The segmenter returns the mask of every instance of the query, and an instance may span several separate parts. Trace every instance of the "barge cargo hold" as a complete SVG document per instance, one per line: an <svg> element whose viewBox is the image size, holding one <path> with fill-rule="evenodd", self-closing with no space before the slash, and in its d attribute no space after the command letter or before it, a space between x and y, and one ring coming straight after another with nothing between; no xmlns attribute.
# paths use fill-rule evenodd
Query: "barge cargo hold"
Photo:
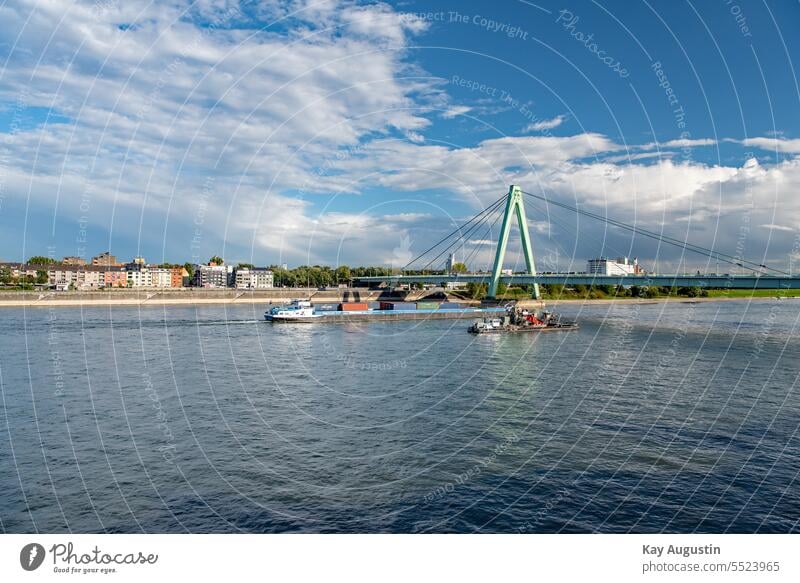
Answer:
<svg viewBox="0 0 800 583"><path fill-rule="evenodd" d="M480 308L462 307L455 309L440 308L432 309L418 309L414 303L411 309L401 309L396 302L390 309L344 310L331 311L327 310L316 310L307 302L298 301L287 307L275 307L265 312L264 316L267 321L275 323L340 323L386 321L457 319L473 319L483 317L494 317L506 313L506 307L484 307Z"/></svg>

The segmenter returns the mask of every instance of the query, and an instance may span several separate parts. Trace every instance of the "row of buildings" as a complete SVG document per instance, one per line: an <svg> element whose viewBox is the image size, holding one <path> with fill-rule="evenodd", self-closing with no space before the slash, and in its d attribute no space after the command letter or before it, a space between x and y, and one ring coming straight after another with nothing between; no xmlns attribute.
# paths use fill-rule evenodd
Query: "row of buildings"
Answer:
<svg viewBox="0 0 800 583"><path fill-rule="evenodd" d="M215 288L261 289L273 288L274 283L272 271L266 268L218 265L212 262L206 265L194 265L192 275L185 267L147 264L141 256L128 263L119 263L114 255L103 253L89 261L76 257L65 257L63 261L56 263L0 263L0 269L7 270L10 276L17 281L23 278L54 290L85 290L111 288L173 288L192 287Z"/></svg>
<svg viewBox="0 0 800 583"><path fill-rule="evenodd" d="M233 287L240 289L265 289L274 287L274 281L273 272L267 268L226 266L209 263L208 265L196 265L192 281L192 287L216 288Z"/></svg>

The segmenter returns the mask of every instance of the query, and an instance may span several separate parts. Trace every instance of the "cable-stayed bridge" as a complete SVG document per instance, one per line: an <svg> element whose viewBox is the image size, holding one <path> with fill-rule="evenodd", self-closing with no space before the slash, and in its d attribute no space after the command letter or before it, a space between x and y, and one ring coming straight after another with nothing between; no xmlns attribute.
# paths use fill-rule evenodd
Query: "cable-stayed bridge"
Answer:
<svg viewBox="0 0 800 583"><path fill-rule="evenodd" d="M585 210L552 200L544 196L525 192L515 185L511 185L507 194L497 200L409 262L401 271L406 271L417 265L414 275L400 275L358 278L358 282L370 284L381 283L392 285L408 283L441 284L453 282L468 283L488 283L488 297L496 297L499 283L533 286L535 299L540 297L539 285L586 285L687 287L741 289L800 289L800 277L759 263L694 244ZM662 244L678 247L684 251L699 254L717 262L752 271L751 275L725 274L671 274L601 275L582 273L557 273L537 274L532 243L528 229L524 203L526 197L550 204L657 241ZM480 236L484 228L483 239L488 235L502 215L502 223L499 233L492 273L464 274L455 273L425 274L427 270L471 237ZM511 227L514 220L518 224L526 270L524 274L503 274L503 265ZM478 247L464 261L468 262Z"/></svg>

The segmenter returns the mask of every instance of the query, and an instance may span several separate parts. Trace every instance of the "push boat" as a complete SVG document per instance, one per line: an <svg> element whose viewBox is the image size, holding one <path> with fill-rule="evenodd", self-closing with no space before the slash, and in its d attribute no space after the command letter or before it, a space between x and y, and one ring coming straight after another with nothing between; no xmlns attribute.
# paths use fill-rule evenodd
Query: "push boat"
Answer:
<svg viewBox="0 0 800 583"><path fill-rule="evenodd" d="M569 331L578 329L578 323L570 321L561 321L560 316L551 312L543 311L538 314L527 310L511 307L503 317L487 318L476 321L469 327L468 332L475 334L487 334L533 332Z"/></svg>

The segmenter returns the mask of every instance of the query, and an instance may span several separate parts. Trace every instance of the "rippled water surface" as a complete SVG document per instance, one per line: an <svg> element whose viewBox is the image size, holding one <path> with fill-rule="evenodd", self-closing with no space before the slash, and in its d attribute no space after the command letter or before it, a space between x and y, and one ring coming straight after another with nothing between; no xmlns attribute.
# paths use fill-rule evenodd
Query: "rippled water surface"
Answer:
<svg viewBox="0 0 800 583"><path fill-rule="evenodd" d="M464 321L282 326L261 322L261 306L0 310L0 517L3 531L80 532L590 532L795 532L800 518L800 397L798 393L800 300L682 304L564 305L558 310L582 323L578 332L535 335L471 336Z"/></svg>

